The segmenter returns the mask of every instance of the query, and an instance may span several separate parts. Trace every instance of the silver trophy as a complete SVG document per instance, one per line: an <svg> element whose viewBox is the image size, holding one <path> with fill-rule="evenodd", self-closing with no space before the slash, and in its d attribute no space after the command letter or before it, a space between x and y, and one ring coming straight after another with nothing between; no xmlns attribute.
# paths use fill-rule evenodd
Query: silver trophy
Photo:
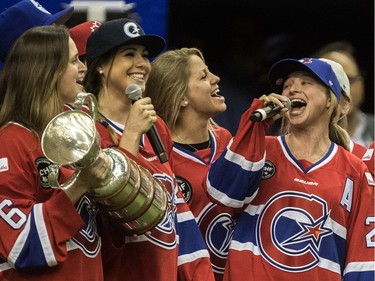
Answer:
<svg viewBox="0 0 375 281"><path fill-rule="evenodd" d="M103 182L99 183L97 188L93 188L90 192L90 196L103 214L107 216L113 223L121 225L127 235L143 234L155 227L164 218L167 207L167 192L162 183L153 177L149 171L137 164L118 149L112 148L100 149L100 138L95 125L97 118L97 101L94 95L87 93L79 93L74 104L75 109L63 112L52 119L46 127L42 135L41 144L44 155L55 164L50 166L49 183L54 187L64 189L72 187L82 168L88 167L95 162L101 151L108 155L111 163L111 168ZM61 166L75 170L72 176L67 182L60 184L58 180L58 172ZM82 110L84 103L89 105L88 113Z"/></svg>

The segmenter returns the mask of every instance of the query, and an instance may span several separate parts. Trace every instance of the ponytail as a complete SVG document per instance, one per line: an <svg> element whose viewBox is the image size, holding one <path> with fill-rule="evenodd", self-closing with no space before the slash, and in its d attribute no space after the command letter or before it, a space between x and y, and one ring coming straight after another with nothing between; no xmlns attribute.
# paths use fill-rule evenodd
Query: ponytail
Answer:
<svg viewBox="0 0 375 281"><path fill-rule="evenodd" d="M335 121L335 117L337 113L338 108L338 104L336 103L333 111L332 112L330 119L329 130L329 136L330 140L343 147L347 150L350 151L350 137L347 131L343 128L341 123L339 122L341 121ZM330 90L330 94L331 100L336 100L336 98L333 93Z"/></svg>

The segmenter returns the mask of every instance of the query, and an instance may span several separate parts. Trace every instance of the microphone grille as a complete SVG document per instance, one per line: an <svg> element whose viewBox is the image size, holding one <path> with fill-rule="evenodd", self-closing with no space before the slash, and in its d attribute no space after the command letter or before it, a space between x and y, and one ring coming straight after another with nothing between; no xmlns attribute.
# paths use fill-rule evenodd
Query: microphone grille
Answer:
<svg viewBox="0 0 375 281"><path fill-rule="evenodd" d="M130 100L134 101L142 98L142 90L139 85L135 84L130 84L132 85L127 86L125 90L125 94L127 95Z"/></svg>
<svg viewBox="0 0 375 281"><path fill-rule="evenodd" d="M291 108L291 103L290 99L288 99L284 102L284 106L289 109Z"/></svg>

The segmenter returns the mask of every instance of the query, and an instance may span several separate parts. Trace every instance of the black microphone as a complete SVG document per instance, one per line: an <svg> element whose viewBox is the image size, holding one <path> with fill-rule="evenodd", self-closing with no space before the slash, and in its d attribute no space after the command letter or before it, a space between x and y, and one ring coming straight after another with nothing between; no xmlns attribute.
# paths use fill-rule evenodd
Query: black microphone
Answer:
<svg viewBox="0 0 375 281"><path fill-rule="evenodd" d="M255 110L250 117L250 120L254 122L259 122L264 120L270 117L272 117L279 113L282 108L278 105L272 102L270 102L264 107L260 109ZM290 109L291 105L291 103L289 99L288 100L283 102L283 103L285 107L286 108Z"/></svg>
<svg viewBox="0 0 375 281"><path fill-rule="evenodd" d="M165 151L165 149L158 132L154 125L150 128L150 129L146 134L150 141L154 151L157 155L161 163L167 162L168 161L168 157ZM125 90L125 93L132 102L133 103L138 100L142 98L142 90L139 85L134 84L130 84L132 85L127 86Z"/></svg>

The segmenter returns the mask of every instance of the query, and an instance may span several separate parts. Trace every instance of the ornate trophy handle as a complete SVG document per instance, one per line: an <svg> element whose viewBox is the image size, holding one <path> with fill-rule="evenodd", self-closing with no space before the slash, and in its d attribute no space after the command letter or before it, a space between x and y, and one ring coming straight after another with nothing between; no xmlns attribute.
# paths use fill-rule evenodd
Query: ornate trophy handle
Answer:
<svg viewBox="0 0 375 281"><path fill-rule="evenodd" d="M73 174L71 178L66 182L65 183L60 185L58 181L59 171L59 166L54 164L53 164L49 166L49 172L48 181L52 188L55 188L65 190L69 189L75 182L79 175L81 171L82 170L76 170Z"/></svg>
<svg viewBox="0 0 375 281"><path fill-rule="evenodd" d="M97 121L98 109L98 105L96 97L91 93L87 93L81 92L82 93L78 93L78 94L75 101L73 105L77 110L82 110L82 108L83 104L87 103L89 106L90 111L90 115L94 121ZM88 103L86 102L89 101Z"/></svg>

